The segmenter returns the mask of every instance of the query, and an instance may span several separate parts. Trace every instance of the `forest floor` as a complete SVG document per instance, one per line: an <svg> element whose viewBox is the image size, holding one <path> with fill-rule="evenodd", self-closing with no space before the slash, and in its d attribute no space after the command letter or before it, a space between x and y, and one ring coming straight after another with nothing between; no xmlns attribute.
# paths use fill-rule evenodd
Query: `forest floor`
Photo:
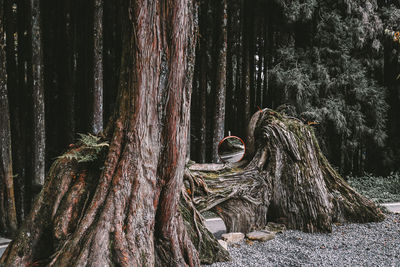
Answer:
<svg viewBox="0 0 400 267"><path fill-rule="evenodd" d="M254 267L277 266L400 266L400 259L397 254L400 250L400 214L387 214L386 218L383 222L375 223L358 224L354 223L350 224L342 224L334 225L332 233L323 234L319 233L311 234L293 230L289 230L276 235L275 239L265 242L243 242L227 247L232 257L232 262L216 263L210 267L239 267L250 266Z"/></svg>
<svg viewBox="0 0 400 267"><path fill-rule="evenodd" d="M387 218L382 222L378 223L334 225L332 234L311 234L290 230L277 235L275 239L267 242L258 242L250 243L242 242L228 248L233 260L226 263L214 263L212 267L265 266L390 266L400 266L400 259L397 254L400 249L400 175L394 173L388 177L376 177L369 175L361 177L349 177L348 182L356 190L387 209ZM210 218L213 214L208 212L206 224L209 229L218 238L226 231L225 226L220 218Z"/></svg>

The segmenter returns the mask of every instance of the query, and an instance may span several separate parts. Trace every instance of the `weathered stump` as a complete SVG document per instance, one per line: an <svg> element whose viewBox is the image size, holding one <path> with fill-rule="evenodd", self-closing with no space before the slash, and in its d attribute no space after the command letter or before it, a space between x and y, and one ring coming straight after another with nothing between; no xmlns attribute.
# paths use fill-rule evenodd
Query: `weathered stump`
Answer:
<svg viewBox="0 0 400 267"><path fill-rule="evenodd" d="M215 165L192 165L186 173L187 185L193 193L193 201L200 212L210 210L218 214L224 221L229 232L247 232L265 227L268 221L274 221L286 224L288 228L311 232L330 232L332 224L336 222L365 222L380 221L385 217L378 207L371 201L354 191L332 167L321 152L312 127L307 125L295 118L287 117L269 109L265 109L253 115L248 130L249 162L238 168L221 165L222 169Z"/></svg>

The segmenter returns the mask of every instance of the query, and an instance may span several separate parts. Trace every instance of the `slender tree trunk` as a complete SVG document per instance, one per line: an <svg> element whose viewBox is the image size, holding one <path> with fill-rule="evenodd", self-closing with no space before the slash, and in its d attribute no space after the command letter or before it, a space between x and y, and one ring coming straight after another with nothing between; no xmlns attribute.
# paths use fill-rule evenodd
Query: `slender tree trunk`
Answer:
<svg viewBox="0 0 400 267"><path fill-rule="evenodd" d="M248 58L249 75L250 91L249 119L244 123L248 124L252 113L254 112L256 100L256 84L255 80L256 66L255 56L256 52L257 34L257 28L255 14L255 5L248 4L248 13L247 15L248 25L246 30L248 35L248 47L249 51Z"/></svg>
<svg viewBox="0 0 400 267"><path fill-rule="evenodd" d="M6 54L6 33L4 23L5 12L4 11L4 1L0 0L0 148L1 146L0 155L0 233L9 236L13 234L17 227L17 222L15 202L13 177L12 164L11 137L9 109L7 86Z"/></svg>
<svg viewBox="0 0 400 267"><path fill-rule="evenodd" d="M262 24L263 22L263 18L259 18L258 21L259 28L258 35L258 54L257 52L258 57L257 66L256 87L256 105L258 108L262 108L262 101L263 97L262 92L262 76L263 70L264 50L264 40L263 36L264 30L263 31L264 25Z"/></svg>
<svg viewBox="0 0 400 267"><path fill-rule="evenodd" d="M94 48L93 77L94 81L93 94L93 108L92 127L92 131L95 135L103 130L103 0L94 0Z"/></svg>
<svg viewBox="0 0 400 267"><path fill-rule="evenodd" d="M62 40L64 40L64 46L58 47L63 53L64 60L59 60L58 63L64 65L59 69L63 72L58 75L64 78L60 85L61 93L65 102L65 109L67 112L63 130L65 138L65 142L69 144L73 142L75 138L76 130L75 116L76 116L75 104L76 100L76 67L75 63L76 57L76 27L73 14L75 6L71 1L64 1L64 5L62 6L61 27Z"/></svg>
<svg viewBox="0 0 400 267"><path fill-rule="evenodd" d="M233 23L235 8L234 2L228 2L227 13L228 20L227 23L227 57L226 80L226 114L230 114L225 119L225 134L232 131L233 125L235 123L234 116L235 113L234 108L234 103L233 101L235 89L234 86L234 68L233 64L235 54L234 47L235 33L233 29L234 24Z"/></svg>
<svg viewBox="0 0 400 267"><path fill-rule="evenodd" d="M22 29L20 21L17 28L17 22L24 13L24 6L22 5L18 11L14 8L14 1L5 1L5 9L3 14L5 21L6 33L7 37L6 44L6 55L7 75L8 97L10 117L13 119L10 120L12 139L12 144L13 172L16 176L14 179L15 197L17 216L19 222L24 218L25 206L25 189L26 167L25 157L27 153L26 144L26 140L29 135L29 129L24 131L24 126L29 108L27 100L28 94L23 90L26 89L24 68L20 68L20 64L24 63L25 51L22 51L24 37L20 38L16 47L16 37L21 35L26 29Z"/></svg>
<svg viewBox="0 0 400 267"><path fill-rule="evenodd" d="M243 130L246 125L244 124L243 113L244 115L243 94L242 82L243 74L242 76L243 70L243 29L242 31L243 23L243 0L239 0L237 4L237 8L235 17L234 21L236 22L236 36L235 40L236 46L235 51L236 57L235 68L236 66L235 79L235 95L234 100L235 112L234 116L235 120L235 127L232 131L237 135L243 137Z"/></svg>
<svg viewBox="0 0 400 267"><path fill-rule="evenodd" d="M226 92L226 77L227 35L227 0L221 0L219 4L220 27L218 44L218 55L216 75L215 86L215 105L213 134L212 155L212 162L216 163L221 161L218 154L218 145L220 141L224 136L225 128L225 114Z"/></svg>
<svg viewBox="0 0 400 267"><path fill-rule="evenodd" d="M243 130L250 121L251 89L251 85L250 78L251 80L250 63L250 44L249 25L252 25L249 21L249 11L248 2L244 1L243 4L243 14L242 19L243 17L242 32L242 41L243 45L242 46L243 50L242 55L242 86L241 84L242 96L243 96L241 105L243 106L242 120L243 122ZM243 132L242 136L246 135Z"/></svg>
<svg viewBox="0 0 400 267"><path fill-rule="evenodd" d="M208 63L207 54L207 23L208 1L201 3L201 10L200 8L201 15L200 19L201 23L200 42L200 78L199 82L200 98L200 127L199 150L199 162L204 163L206 162L206 154L207 120L207 86L208 81L207 76Z"/></svg>
<svg viewBox="0 0 400 267"><path fill-rule="evenodd" d="M34 184L43 185L45 176L45 113L44 98L43 75L43 59L42 50L41 31L40 0L31 0L31 27L32 49L32 68L33 90L33 101L34 105L33 109L34 123L34 149L33 164L34 168L33 179Z"/></svg>
<svg viewBox="0 0 400 267"><path fill-rule="evenodd" d="M269 78L269 74L268 69L270 65L269 62L269 49L268 45L270 41L269 39L270 37L269 33L270 29L270 27L269 23L270 19L269 16L264 18L263 37L264 41L263 54L264 59L263 60L263 66L264 66L263 70L264 78L263 88L263 92L262 99L263 97L262 103L263 107L268 107L268 102ZM267 8L266 13L268 10L268 4L267 6L266 4Z"/></svg>

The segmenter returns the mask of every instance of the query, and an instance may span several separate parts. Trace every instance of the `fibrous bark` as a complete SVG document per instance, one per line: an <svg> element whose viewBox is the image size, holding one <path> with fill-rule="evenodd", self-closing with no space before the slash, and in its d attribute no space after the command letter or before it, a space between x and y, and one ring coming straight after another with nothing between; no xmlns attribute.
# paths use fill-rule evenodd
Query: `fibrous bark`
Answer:
<svg viewBox="0 0 400 267"><path fill-rule="evenodd" d="M12 164L10 120L7 86L6 55L6 33L4 25L4 4L3 0L0 0L0 233L10 236L13 234L17 227L16 210L15 203Z"/></svg>
<svg viewBox="0 0 400 267"><path fill-rule="evenodd" d="M374 203L354 191L332 167L321 152L311 127L304 124L298 119L286 117L269 109L265 109L256 113L252 118L249 131L249 140L255 140L247 146L254 146L252 150L254 155L249 163L240 168L228 168L216 171L205 171L206 164L201 171L199 165L191 167L190 176L192 183L193 201L200 212L211 210L219 215L224 221L228 231L233 232L247 232L265 227L268 221L274 221L286 224L288 228L311 232L330 232L332 224L336 222L369 222L382 220L384 216Z"/></svg>
<svg viewBox="0 0 400 267"><path fill-rule="evenodd" d="M196 18L195 5L191 0L161 1L136 0L129 3L126 7L124 27L123 51L118 100L118 107L111 125L105 132L109 145L105 141L93 136L84 138L55 162L50 171L43 189L39 195L30 215L16 237L9 246L0 261L7 266L45 265L50 266L200 266L199 253L215 260L227 259L227 254L206 230L188 196L183 195L184 202L178 210L183 188L183 178L186 150L195 40Z"/></svg>

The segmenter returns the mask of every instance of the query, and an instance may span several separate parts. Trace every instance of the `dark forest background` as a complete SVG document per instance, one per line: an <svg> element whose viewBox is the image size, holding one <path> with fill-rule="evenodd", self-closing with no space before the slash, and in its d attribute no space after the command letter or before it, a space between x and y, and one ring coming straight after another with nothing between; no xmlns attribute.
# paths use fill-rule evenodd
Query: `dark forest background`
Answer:
<svg viewBox="0 0 400 267"><path fill-rule="evenodd" d="M201 0L199 4L199 23L192 96L190 140L190 159L197 162L218 162L217 149L218 141L230 134L246 139L246 128L252 113L267 107L301 119L313 125L323 151L333 165L344 175L370 173L383 176L400 170L400 90L399 43L385 33L385 29L400 31L400 1L302 0L223 0L213 1ZM11 167L16 201L17 218L20 223L31 207L33 195L38 191L53 160L78 139L78 133L101 133L112 113L116 101L121 57L121 13L124 7L123 1L33 0L2 0L1 4L0 35L5 36L0 62L4 69L0 74L0 80L8 82L2 91L2 148L3 176ZM7 195L0 194L0 204L7 202ZM6 149L11 149L11 157L7 157ZM6 185L1 181L0 189Z"/></svg>

